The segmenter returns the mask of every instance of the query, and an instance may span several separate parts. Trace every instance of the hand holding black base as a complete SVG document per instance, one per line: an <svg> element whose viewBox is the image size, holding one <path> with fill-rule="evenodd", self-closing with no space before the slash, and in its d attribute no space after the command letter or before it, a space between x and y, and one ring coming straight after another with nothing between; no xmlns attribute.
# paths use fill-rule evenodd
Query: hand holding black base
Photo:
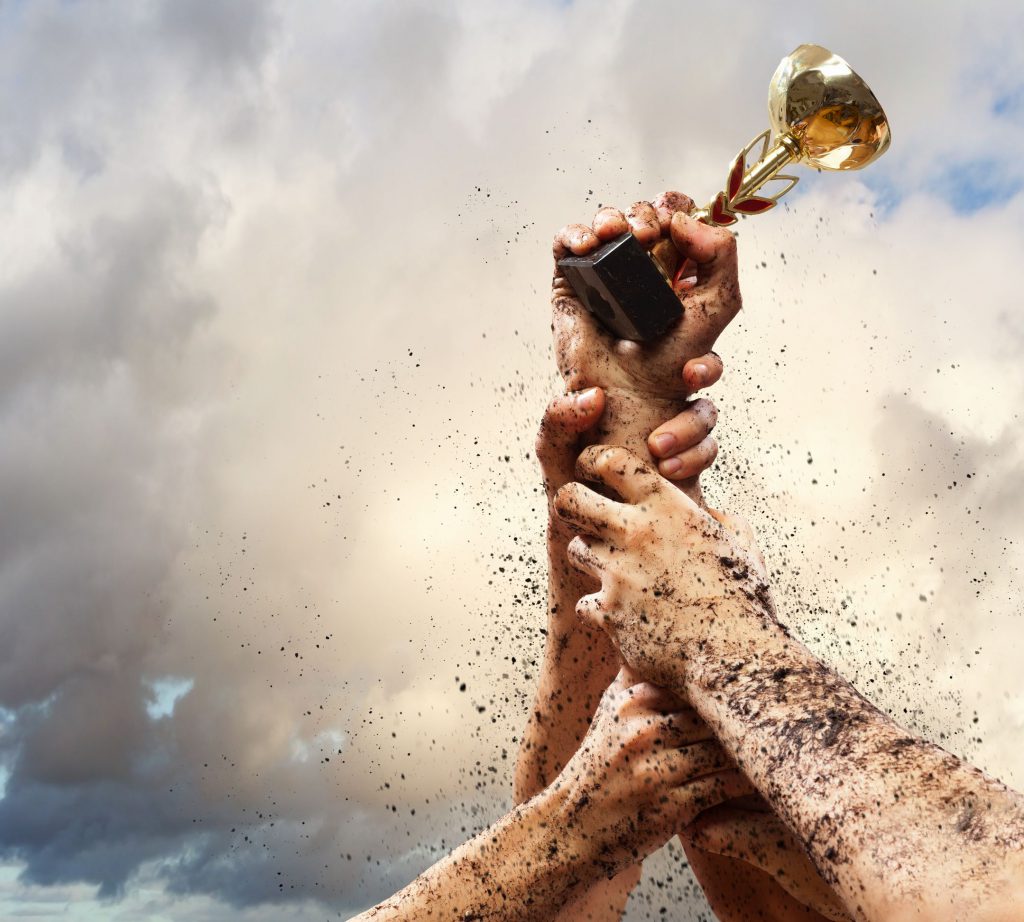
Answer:
<svg viewBox="0 0 1024 922"><path fill-rule="evenodd" d="M581 301L617 338L644 342L657 339L682 317L682 308L679 300L656 262L631 233L627 232L586 256L567 256L558 261L558 265Z"/></svg>

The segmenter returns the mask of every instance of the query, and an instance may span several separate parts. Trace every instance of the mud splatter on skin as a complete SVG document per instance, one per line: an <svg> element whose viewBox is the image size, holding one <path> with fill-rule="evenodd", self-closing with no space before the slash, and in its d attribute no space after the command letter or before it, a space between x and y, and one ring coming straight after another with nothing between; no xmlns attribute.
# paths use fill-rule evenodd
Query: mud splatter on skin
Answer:
<svg viewBox="0 0 1024 922"><path fill-rule="evenodd" d="M709 349L721 328L741 306L735 274L735 239L722 233L717 270L702 271L704 285L684 295L684 321L670 337L675 359L666 363L658 347L619 346L588 316L556 272L553 287L555 351L568 390L599 384L605 387L608 398L605 413L596 429L580 444L606 444L631 447L642 457L647 457L647 434L680 411L684 403L664 396L680 392L680 355L687 357ZM732 574L737 589L750 599L768 599L765 581L750 579L750 566L738 562ZM616 469L617 476L651 477L648 487L653 497L661 490L661 481L643 464L625 462ZM552 526L549 536L583 524L578 510L570 504L563 508L564 518ZM539 735L536 723L527 731L520 763L530 765L542 749L530 737ZM754 871L741 864L734 864L727 889L744 889ZM566 566L563 541L560 546L549 543L549 558L552 574L561 574ZM653 597L671 598L675 593L675 581L654 579L650 584ZM571 751L563 739L561 747L542 747L545 762L555 765ZM648 643L669 647L673 638L657 636L642 611L637 616L648 632ZM789 846L789 863L807 867L806 876L816 876L800 852ZM590 485L609 498L618 499L617 491L606 482ZM679 485L695 499L702 500L696 480ZM601 568L593 555L583 554L594 577ZM760 914L755 898L744 904L749 917ZM573 235L566 233L555 245L557 259L560 245L567 245ZM600 637L589 642L599 650L607 645ZM585 470L577 469L576 478L593 481ZM543 771L531 774L536 784L546 779ZM561 598L562 610L572 606L572 598ZM824 900L832 907L835 898L826 893ZM717 298L714 311L708 304ZM622 649L629 661L630 650Z"/></svg>
<svg viewBox="0 0 1024 922"><path fill-rule="evenodd" d="M649 468L637 477L627 451L591 448L580 456L580 473L633 497L647 495L614 536L616 547L603 540L572 556L575 564L603 580L601 592L587 600L587 610L605 625L630 665L664 686L683 691L779 814L804 843L822 878L838 890L857 917L873 916L892 904L961 913L994 896L1002 880L986 874L1024 848L1024 798L930 743L915 740L794 639L776 617L766 583L743 548L716 523L671 492L651 485ZM596 508L587 513L596 520L585 532L600 536L624 510ZM581 489L570 484L556 497L556 510L572 514ZM952 894L936 896L932 874L957 882ZM650 586L682 586L676 598L650 592ZM980 799L988 804L983 818L976 810ZM646 504L646 517L635 518Z"/></svg>
<svg viewBox="0 0 1024 922"><path fill-rule="evenodd" d="M586 737L567 765L546 789L417 879L402 892L359 918L368 919L501 919L510 922L552 918L563 905L572 918L581 918L567 902L578 893L589 893L660 845L677 826L749 789L749 783L722 758L720 747L705 739L705 730L690 711L670 716L643 703L644 685L634 685L624 669L604 694ZM679 797L681 787L694 789L687 799Z"/></svg>
<svg viewBox="0 0 1024 922"><path fill-rule="evenodd" d="M934 744L911 737L827 666L811 659L803 646L781 637L766 654L764 639L740 656L733 642L724 640L717 657L710 643L688 660L698 701L698 707L720 734L735 744L739 764L755 778L792 828L804 831L810 854L823 878L853 896L858 888L851 865L881 873L898 896L917 900L929 895L929 871L936 867L978 887L976 897L982 900L988 893L983 874L999 856L1024 849L1024 808L1018 795Z"/></svg>
<svg viewBox="0 0 1024 922"><path fill-rule="evenodd" d="M497 441L480 439L479 419L455 418L437 432L438 443L457 441L467 452L453 508L492 485L517 497L523 511L506 520L504 544L485 552L466 544L465 566L478 566L493 582L494 603L479 608L479 627L453 633L445 621L437 620L437 650L458 650L456 674L469 681L465 697L464 729L476 742L476 764L454 763L462 789L458 803L449 804L446 793L417 790L416 819L429 818L429 827L409 819L410 800L398 793L395 820L380 820L380 849L347 860L366 863L366 880L373 881L414 842L430 862L485 826L507 806L508 779L515 743L529 706L545 643L556 632L545 626L544 495L530 451L540 412L550 392L550 356L498 326L515 350L508 366L469 383L488 397L479 411L499 413L506 426ZM787 494L764 487L762 470L785 471L790 478L832 484L828 453L821 443L778 442L776 431L780 408L773 391L788 377L799 377L801 369L784 349L773 368L736 344L731 336L726 355L728 380L711 394L721 409L723 450L708 490L754 517L772 563L771 583L799 634L833 659L888 712L899 715L912 731L951 741L962 752L974 742L959 728L962 705L937 678L937 670L921 666L950 644L946 634L905 636L916 617L904 610L903 635L881 653L868 654L880 628L898 614L877 623L862 591L839 591L838 583L855 583L845 532L855 533L860 544L883 543L894 524L881 512L855 522L831 521L829 495L824 493L818 514L794 513ZM678 845L671 845L645 865L647 876L630 903L629 919L712 919ZM778 303L759 303L755 325L758 330L792 318L793 278L814 270L815 260L798 257L785 269ZM366 378L378 405L416 407L407 370L386 365ZM394 790L400 771L415 770L425 753L435 760L452 758L443 741L422 740L420 747L380 756L381 765ZM407 726L412 718L378 708L362 730L355 746L370 749L389 738L391 726ZM600 669L600 655L584 644L577 648L560 642L555 646L563 660ZM373 445L361 458L358 447L347 452L368 477L378 475L380 462ZM423 578L428 593L444 595L448 561L438 560L433 574ZM835 566L823 566L812 552L824 541L835 545ZM563 715L574 714L581 698L555 688ZM580 577L562 564L552 567L554 582L564 588ZM908 467L901 481L890 466L884 487L913 483L918 466ZM575 622L571 604L549 616L565 625ZM509 753L485 734L495 719ZM588 718L572 723L574 745L584 734ZM524 300L518 307L524 316L536 314L537 301ZM437 467L428 439L421 465ZM496 514L485 504L474 507L483 522ZM426 359L421 387L437 369ZM447 600L456 611L466 603L454 595ZM821 244L829 240L828 218L821 229ZM874 497L884 512L888 492ZM402 491L388 484L389 502ZM901 573L895 568L877 586ZM934 602L933 593L926 585L921 592ZM966 709L962 725L969 726L971 711ZM488 707L478 721L476 705ZM373 428L372 416L358 423ZM423 654L432 657L438 652L427 646ZM337 501L328 517L338 516ZM813 448L813 465L805 460Z"/></svg>

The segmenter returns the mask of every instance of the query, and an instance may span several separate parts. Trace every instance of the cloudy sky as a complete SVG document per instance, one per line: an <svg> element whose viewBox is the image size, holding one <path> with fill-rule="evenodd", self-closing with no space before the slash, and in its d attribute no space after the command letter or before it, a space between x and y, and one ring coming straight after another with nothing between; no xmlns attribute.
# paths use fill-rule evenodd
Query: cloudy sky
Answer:
<svg viewBox="0 0 1024 922"><path fill-rule="evenodd" d="M906 722L1015 785L1024 785L1021 594L1024 589L1024 319L1017 276L1024 248L1024 19L1018 2L700 5L656 0L413 3L156 0L135 3L0 0L0 777L0 913L4 918L240 920L343 918L383 897L508 806L512 760L541 647L542 521L530 445L538 414L554 388L546 315L550 236L559 225L672 188L710 197L734 153L766 124L766 84L781 55L809 40L847 56L878 93L894 125L892 150L864 175L806 175L783 209L739 227L745 311L719 343L728 371L716 393L722 451L708 493L758 526L786 617L816 649ZM687 872L671 850L653 860L629 918L645 919L669 902L677 918L702 918Z"/></svg>

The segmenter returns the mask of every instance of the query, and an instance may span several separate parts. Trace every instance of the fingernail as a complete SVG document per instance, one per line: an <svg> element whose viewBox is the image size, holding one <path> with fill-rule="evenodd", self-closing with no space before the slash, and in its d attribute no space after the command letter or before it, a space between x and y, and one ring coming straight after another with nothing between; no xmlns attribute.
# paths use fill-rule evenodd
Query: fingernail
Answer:
<svg viewBox="0 0 1024 922"><path fill-rule="evenodd" d="M706 364L702 363L697 363L693 368L694 373L702 383L708 379L708 368Z"/></svg>
<svg viewBox="0 0 1024 922"><path fill-rule="evenodd" d="M683 466L682 462L677 458L671 458L661 463L660 468L662 474L667 477L673 476L679 472Z"/></svg>
<svg viewBox="0 0 1024 922"><path fill-rule="evenodd" d="M664 433L654 437L652 441L656 453L660 455L666 454L676 446L676 440L675 436L669 433Z"/></svg>
<svg viewBox="0 0 1024 922"><path fill-rule="evenodd" d="M595 410L597 405L598 395L599 388L594 387L586 390L576 397L576 404L578 409L585 413L589 413Z"/></svg>

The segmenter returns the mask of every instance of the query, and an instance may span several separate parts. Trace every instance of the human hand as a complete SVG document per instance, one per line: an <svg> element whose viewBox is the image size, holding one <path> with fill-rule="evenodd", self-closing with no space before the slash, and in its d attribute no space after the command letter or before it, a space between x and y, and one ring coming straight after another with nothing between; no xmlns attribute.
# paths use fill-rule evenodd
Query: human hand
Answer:
<svg viewBox="0 0 1024 922"><path fill-rule="evenodd" d="M685 386L676 371L686 360L709 352L719 334L741 308L735 237L727 230L702 224L687 215L694 202L680 192L665 192L652 203L638 202L625 214L611 206L598 210L592 226L571 223L556 234L553 247L556 263L552 289L553 327L558 366L570 392L597 385L644 397L663 400L685 396ZM616 339L592 316L575 294L557 265L557 260L569 254L585 255L629 230L645 248L669 255L670 263L681 262L683 279L675 288L684 308L681 322L655 342L645 344Z"/></svg>
<svg viewBox="0 0 1024 922"><path fill-rule="evenodd" d="M553 504L557 514L581 534L572 540L566 554L574 567L602 582L600 591L580 599L576 612L605 629L627 664L662 684L683 681L679 673L690 645L711 638L726 644L739 639L744 630L775 618L764 566L748 526L739 519L704 510L668 482L634 452L616 447L590 446L579 457L576 471L579 479L594 482L622 497L622 501L612 500L579 483L566 484L557 492Z"/></svg>
<svg viewBox="0 0 1024 922"><path fill-rule="evenodd" d="M698 716L666 690L639 680L627 667L622 669L603 695L586 737L551 787L565 795L561 811L569 849L584 851L608 878L643 859L666 842L680 828L693 821L704 810L753 791L748 781L733 765Z"/></svg>
<svg viewBox="0 0 1024 922"><path fill-rule="evenodd" d="M558 489L575 478L575 463L583 447L586 433L597 425L605 409L605 393L599 386L580 392L570 393L554 398L545 410L536 439L536 453L539 460L549 507ZM711 400L700 398L688 403L685 409L650 433L646 443L663 476L676 481L695 479L711 466L717 456L718 446L711 432L717 421L718 411ZM687 397L716 383L723 373L723 362L717 354L709 353L688 361L683 367L681 376ZM573 535L562 520L551 513L549 526L557 539L564 537L566 545Z"/></svg>

